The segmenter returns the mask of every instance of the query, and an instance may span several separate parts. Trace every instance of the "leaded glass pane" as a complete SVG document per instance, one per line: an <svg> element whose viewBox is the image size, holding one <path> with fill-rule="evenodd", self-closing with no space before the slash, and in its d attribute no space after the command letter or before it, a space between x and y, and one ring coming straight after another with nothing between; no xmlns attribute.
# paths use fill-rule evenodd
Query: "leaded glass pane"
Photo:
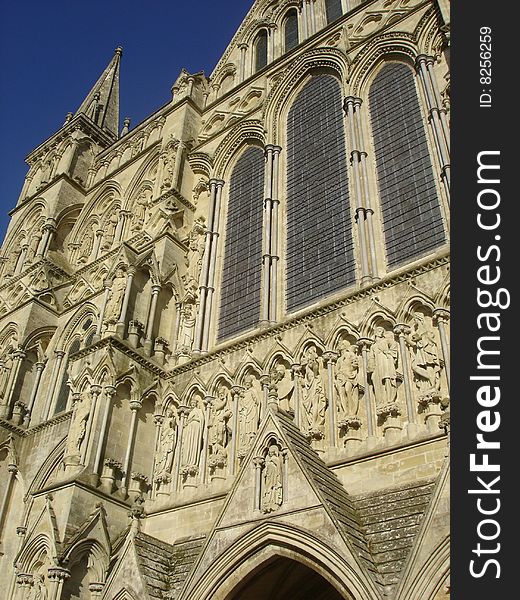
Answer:
<svg viewBox="0 0 520 600"><path fill-rule="evenodd" d="M320 75L312 78L298 95L288 115L287 142L287 279L286 300L289 311L305 306L355 282L355 267L349 197L347 166L342 107L342 97L339 83L333 76Z"/></svg>
<svg viewBox="0 0 520 600"><path fill-rule="evenodd" d="M445 242L445 235L428 145L412 72L405 64L389 63L383 67L372 84L369 95L369 100L384 231L388 266L393 268L434 250Z"/></svg>
<svg viewBox="0 0 520 600"><path fill-rule="evenodd" d="M256 59L256 71L259 71L267 65L267 57L268 43L267 32L263 29L258 35L256 39L255 45Z"/></svg>
<svg viewBox="0 0 520 600"><path fill-rule="evenodd" d="M331 23L335 21L341 17L343 13L342 8L341 0L326 0L326 9L327 23Z"/></svg>
<svg viewBox="0 0 520 600"><path fill-rule="evenodd" d="M285 22L285 51L287 52L298 45L299 41L298 26L298 21L297 12L294 10L289 11L289 12Z"/></svg>
<svg viewBox="0 0 520 600"><path fill-rule="evenodd" d="M230 182L228 209L224 255L224 265L222 277L219 334L220 340L245 331L255 326L259 322L262 254L262 236L264 177L265 164L263 151L257 147L250 147L239 159L233 171Z"/></svg>

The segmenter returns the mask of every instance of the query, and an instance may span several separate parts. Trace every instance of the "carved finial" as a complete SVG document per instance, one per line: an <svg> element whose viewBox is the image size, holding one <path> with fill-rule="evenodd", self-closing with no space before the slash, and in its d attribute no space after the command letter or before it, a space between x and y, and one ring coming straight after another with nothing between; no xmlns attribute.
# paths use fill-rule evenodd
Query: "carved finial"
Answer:
<svg viewBox="0 0 520 600"><path fill-rule="evenodd" d="M123 53L123 49L122 46L118 46L115 50L115 54L121 57Z"/></svg>
<svg viewBox="0 0 520 600"><path fill-rule="evenodd" d="M129 117L125 117L123 123L123 127L121 131L121 137L125 136L129 131L131 120Z"/></svg>

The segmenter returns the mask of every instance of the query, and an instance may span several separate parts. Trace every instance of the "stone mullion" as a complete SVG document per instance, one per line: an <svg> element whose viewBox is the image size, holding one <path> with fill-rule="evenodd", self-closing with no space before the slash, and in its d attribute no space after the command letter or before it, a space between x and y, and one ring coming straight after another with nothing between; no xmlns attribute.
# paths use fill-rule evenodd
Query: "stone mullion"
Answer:
<svg viewBox="0 0 520 600"><path fill-rule="evenodd" d="M220 220L220 214L222 195L223 181L220 180L215 183L217 187L213 228L210 259L207 290L207 298L205 310L205 315L203 325L202 352L206 353L208 351L213 299L215 288L215 277L217 254L217 248L219 236Z"/></svg>
<svg viewBox="0 0 520 600"><path fill-rule="evenodd" d="M364 374L364 395L367 420L368 437L370 440L374 440L376 435L375 422L375 413L369 387L368 372L368 353L371 346L374 342L368 338L360 338L357 343L361 348Z"/></svg>
<svg viewBox="0 0 520 600"><path fill-rule="evenodd" d="M337 432L336 421L337 415L336 398L334 392L334 365L337 361L339 354L336 352L330 351L324 353L323 357L326 362L327 368L327 391L328 401L329 433L330 437L329 441L329 445L333 447L337 447Z"/></svg>
<svg viewBox="0 0 520 600"><path fill-rule="evenodd" d="M46 365L46 361L38 362L35 364L36 372L35 380L31 392L29 403L27 409L26 425L29 426L32 412L36 398L38 393L39 387L41 381L42 375Z"/></svg>
<svg viewBox="0 0 520 600"><path fill-rule="evenodd" d="M450 201L450 164L448 140L449 140L449 132L445 130L440 114L443 110L438 105L431 75L427 66L433 62L433 58L421 55L416 58L416 64L422 86L427 100L429 119L432 128L437 154L441 167L441 176L442 182L445 188L447 200Z"/></svg>
<svg viewBox="0 0 520 600"><path fill-rule="evenodd" d="M412 388L412 380L409 362L409 354L406 340L406 336L410 334L411 330L409 326L405 324L397 324L394 328L394 332L398 338L400 353L404 382L405 397L409 427L408 428L408 435L413 436L417 431L417 410L416 412Z"/></svg>
<svg viewBox="0 0 520 600"><path fill-rule="evenodd" d="M351 162L354 184L354 193L356 205L356 219L358 231L361 263L361 284L369 283L372 279L369 264L366 225L366 208L363 204L363 196L361 184L361 176L360 172L361 154L357 147L357 138L355 130L355 98L349 97L345 99L344 108L349 124L351 148Z"/></svg>
<svg viewBox="0 0 520 600"><path fill-rule="evenodd" d="M51 378L43 414L42 413L43 420L47 420L50 415L53 398L55 393L55 389L57 385L58 376L60 372L61 368L61 364L65 355L65 351L55 351L56 358L51 375Z"/></svg>
<svg viewBox="0 0 520 600"><path fill-rule="evenodd" d="M127 282L123 301L120 316L118 321L116 325L116 332L122 337L124 336L126 327L127 314L129 305L130 297L132 289L133 279L136 273L136 269L133 267L129 267L127 274Z"/></svg>
<svg viewBox="0 0 520 600"><path fill-rule="evenodd" d="M365 216L368 238L368 245L370 257L371 269L370 274L373 278L377 278L378 269L377 250L374 229L374 211L371 205L367 161L368 155L365 149L366 148L361 119L361 112L362 100L359 98L354 98L353 103L353 112L355 143L359 152L359 158L361 170L362 192L362 200L365 211Z"/></svg>
<svg viewBox="0 0 520 600"><path fill-rule="evenodd" d="M211 179L209 183L210 189L210 198L209 205L208 226L206 232L205 248L200 278L199 308L196 326L194 345L194 353L200 354L202 351L204 324L206 310L208 291L208 279L210 267L214 227L215 216L217 197L217 180Z"/></svg>
<svg viewBox="0 0 520 600"><path fill-rule="evenodd" d="M138 413L143 404L139 401L131 401L130 406L132 413L128 439L123 467L123 475L121 487L123 494L126 495L128 482L129 482L130 476L131 465L137 430L137 425Z"/></svg>
<svg viewBox="0 0 520 600"><path fill-rule="evenodd" d="M110 411L110 407L112 400L116 393L116 388L113 386L105 386L105 409L103 415L100 433L93 468L94 474L100 475L99 470L100 472L102 454L107 430Z"/></svg>
<svg viewBox="0 0 520 600"><path fill-rule="evenodd" d="M145 332L144 350L147 355L151 357L153 346L153 330L155 323L157 315L157 304L160 292L161 292L161 285L157 284L153 284L152 289L150 307L147 319L147 322Z"/></svg>
<svg viewBox="0 0 520 600"><path fill-rule="evenodd" d="M263 215L263 234L262 271L262 293L263 291L261 321L267 324L270 320L270 300L271 292L270 288L272 261L271 254L272 202L273 174L273 145L267 145L265 151L266 160L265 171L265 185Z"/></svg>
<svg viewBox="0 0 520 600"><path fill-rule="evenodd" d="M439 332L446 376L448 391L450 390L450 357L449 344L447 330L448 324L450 317L450 311L443 309L436 309L434 312L434 319L436 320Z"/></svg>
<svg viewBox="0 0 520 600"><path fill-rule="evenodd" d="M273 148L273 166L272 187L271 204L272 208L271 217L271 249L270 290L270 300L271 304L269 314L270 322L276 322L278 313L277 305L278 293L278 274L279 252L279 164L279 160L281 149L278 145Z"/></svg>

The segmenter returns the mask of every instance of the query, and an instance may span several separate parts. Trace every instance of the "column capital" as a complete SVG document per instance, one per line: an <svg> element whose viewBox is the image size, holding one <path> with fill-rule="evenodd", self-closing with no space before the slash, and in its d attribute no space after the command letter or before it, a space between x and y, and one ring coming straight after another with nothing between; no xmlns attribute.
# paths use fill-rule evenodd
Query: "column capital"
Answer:
<svg viewBox="0 0 520 600"><path fill-rule="evenodd" d="M268 374L262 374L259 380L262 386L269 386L271 379L270 375Z"/></svg>
<svg viewBox="0 0 520 600"><path fill-rule="evenodd" d="M54 581L64 581L70 578L71 575L69 570L59 567L50 567L48 570L48 576L49 580Z"/></svg>
<svg viewBox="0 0 520 600"><path fill-rule="evenodd" d="M253 458L253 463L256 469L259 469L263 467L265 463L264 457L258 456Z"/></svg>
<svg viewBox="0 0 520 600"><path fill-rule="evenodd" d="M433 316L434 320L438 322L447 324L449 322L451 314L449 310L442 308L438 308L433 311Z"/></svg>
<svg viewBox="0 0 520 600"><path fill-rule="evenodd" d="M151 288L152 294L158 295L160 292L162 288L162 285L159 283L154 283Z"/></svg>
<svg viewBox="0 0 520 600"><path fill-rule="evenodd" d="M99 594L103 591L104 587L103 583L94 582L89 584L89 591L93 594Z"/></svg>
<svg viewBox="0 0 520 600"><path fill-rule="evenodd" d="M21 361L22 360L26 358L27 354L24 350L20 349L17 349L13 354L13 358L14 358Z"/></svg>
<svg viewBox="0 0 520 600"><path fill-rule="evenodd" d="M129 404L131 411L136 412L140 410L142 406L142 402L143 401L134 399L135 400L131 400Z"/></svg>
<svg viewBox="0 0 520 600"><path fill-rule="evenodd" d="M97 396L96 397L101 393L102 389L101 385L97 384L91 384L90 389L91 392L93 396Z"/></svg>
<svg viewBox="0 0 520 600"><path fill-rule="evenodd" d="M8 472L12 475L16 475L18 472L18 468L16 464L12 463L11 463L9 464L8 465Z"/></svg>
<svg viewBox="0 0 520 600"><path fill-rule="evenodd" d="M435 60L434 57L428 55L422 54L421 54L416 57L415 62L417 68L419 68L422 64L426 64L426 65L430 64L434 64Z"/></svg>
<svg viewBox="0 0 520 600"><path fill-rule="evenodd" d="M21 536L25 536L27 532L27 527L23 526L18 526L16 529L16 534L21 537Z"/></svg>
<svg viewBox="0 0 520 600"><path fill-rule="evenodd" d="M105 385L104 389L107 396L111 397L115 395L117 390L116 391L116 387L113 385Z"/></svg>
<svg viewBox="0 0 520 600"><path fill-rule="evenodd" d="M335 351L329 351L323 352L323 358L326 363L330 363L334 364L336 363L338 358L339 358L339 353Z"/></svg>
<svg viewBox="0 0 520 600"><path fill-rule="evenodd" d="M394 326L393 332L400 337L410 334L411 330L410 326L406 324L400 323L399 323Z"/></svg>
<svg viewBox="0 0 520 600"><path fill-rule="evenodd" d="M233 394L234 395L239 395L246 389L242 386L238 385L235 385L231 387L231 391Z"/></svg>
<svg viewBox="0 0 520 600"><path fill-rule="evenodd" d="M356 343L362 350L366 349L368 350L373 345L374 341L373 339L369 338L359 338Z"/></svg>
<svg viewBox="0 0 520 600"><path fill-rule="evenodd" d="M62 350L55 350L54 352L56 356L56 358L61 359L65 356L66 352Z"/></svg>
<svg viewBox="0 0 520 600"><path fill-rule="evenodd" d="M216 397L208 395L206 397L205 395L203 402L206 408L212 405Z"/></svg>
<svg viewBox="0 0 520 600"><path fill-rule="evenodd" d="M188 416L191 411L191 407L190 406L182 405L178 407L178 413L181 417L185 417Z"/></svg>
<svg viewBox="0 0 520 600"><path fill-rule="evenodd" d="M26 586L28 587L32 585L34 581L34 578L32 574L24 573L18 573L16 576L16 583L21 586Z"/></svg>

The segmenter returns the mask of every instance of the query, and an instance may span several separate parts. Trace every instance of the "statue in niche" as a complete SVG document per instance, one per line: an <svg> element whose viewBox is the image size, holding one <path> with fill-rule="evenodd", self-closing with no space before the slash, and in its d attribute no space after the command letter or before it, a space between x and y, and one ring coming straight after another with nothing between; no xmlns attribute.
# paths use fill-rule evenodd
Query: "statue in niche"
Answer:
<svg viewBox="0 0 520 600"><path fill-rule="evenodd" d="M164 192L171 188L173 184L173 179L176 157L176 148L171 145L169 147L163 155L164 169L163 181L161 187L161 192Z"/></svg>
<svg viewBox="0 0 520 600"><path fill-rule="evenodd" d="M272 369L270 374L272 382L276 385L277 394L279 402L279 408L289 413L293 412L292 402L292 398L294 390L294 382L292 378L290 370L286 368L283 363L278 364Z"/></svg>
<svg viewBox="0 0 520 600"><path fill-rule="evenodd" d="M184 475L194 475L198 472L198 468L202 444L202 437L204 425L204 414L200 406L202 399L201 394L195 393L190 401L190 409L184 428L182 441L181 462L181 466Z"/></svg>
<svg viewBox="0 0 520 600"><path fill-rule="evenodd" d="M196 320L195 307L193 302L187 301L182 306L182 323L181 348L185 351L191 351Z"/></svg>
<svg viewBox="0 0 520 600"><path fill-rule="evenodd" d="M85 229L85 232L81 240L78 252L78 257L77 264L83 264L87 262L92 252L94 239L95 235L95 222L91 222Z"/></svg>
<svg viewBox="0 0 520 600"><path fill-rule="evenodd" d="M259 414L261 399L261 392L256 378L252 375L247 375L244 379L244 391L240 401L238 413L239 423L239 447L242 454L249 449L258 429Z"/></svg>
<svg viewBox="0 0 520 600"><path fill-rule="evenodd" d="M398 346L392 333L380 326L375 329L374 336L375 340L370 350L368 365L368 371L371 376L375 394L376 405L380 406L394 404L397 399L397 375L398 353Z"/></svg>
<svg viewBox="0 0 520 600"><path fill-rule="evenodd" d="M229 421L232 415L232 412L229 407L231 400L231 393L229 389L222 384L218 390L216 398L212 405L211 420L209 434L209 441L210 451L209 466L215 472L222 471L227 463L227 448L229 440Z"/></svg>
<svg viewBox="0 0 520 600"><path fill-rule="evenodd" d="M415 383L421 396L425 396L440 397L441 373L443 362L439 357L438 348L435 338L435 333L432 328L428 327L425 317L422 313L416 312L412 314L413 320L412 332L410 336L410 343L413 354L411 365Z"/></svg>
<svg viewBox="0 0 520 600"><path fill-rule="evenodd" d="M26 260L27 264L31 264L36 257L37 253L42 237L41 231L37 230L32 237L28 248Z"/></svg>
<svg viewBox="0 0 520 600"><path fill-rule="evenodd" d="M323 387L322 370L322 362L318 355L316 346L312 345L306 349L302 362L302 374L303 378L302 393L302 424L304 432L311 437L318 439L324 438L325 413L327 402Z"/></svg>
<svg viewBox="0 0 520 600"><path fill-rule="evenodd" d="M269 513L278 510L283 501L283 460L277 445L273 444L269 447L265 460L263 472L263 487L261 501L261 508L264 513Z"/></svg>
<svg viewBox="0 0 520 600"><path fill-rule="evenodd" d="M203 257L205 246L205 227L202 220L198 220L192 230L189 237L188 244L188 249L185 260L187 271L184 277L184 282L188 291L194 294L198 293L200 273L202 268Z"/></svg>
<svg viewBox="0 0 520 600"><path fill-rule="evenodd" d="M16 269L20 255L21 249L21 240L17 239L11 251L5 264L4 273L4 277L12 277Z"/></svg>
<svg viewBox="0 0 520 600"><path fill-rule="evenodd" d="M339 410L342 416L347 417L357 416L359 409L359 401L361 382L359 368L359 357L349 340L342 340L339 345L339 356L336 366L336 375L335 386L339 401Z"/></svg>
<svg viewBox="0 0 520 600"><path fill-rule="evenodd" d="M167 478L171 472L177 438L177 421L173 411L168 410L164 421L162 425L155 464L155 481L161 481Z"/></svg>
<svg viewBox="0 0 520 600"><path fill-rule="evenodd" d="M75 405L66 445L65 457L77 457L79 462L81 454L81 447L85 437L87 424L91 410L92 400L92 394L88 391L84 391Z"/></svg>
<svg viewBox="0 0 520 600"><path fill-rule="evenodd" d="M132 208L132 214L130 226L131 232L136 232L142 230L146 222L146 217L148 209L150 205L149 190L143 189L134 202Z"/></svg>
<svg viewBox="0 0 520 600"><path fill-rule="evenodd" d="M45 578L43 574L39 573L34 576L34 582L31 591L30 600L47 600L48 596L47 594L47 590L45 586Z"/></svg>
<svg viewBox="0 0 520 600"><path fill-rule="evenodd" d="M119 319L127 283L127 278L122 268L118 268L112 283L111 289L105 310L104 323L117 323Z"/></svg>
<svg viewBox="0 0 520 600"><path fill-rule="evenodd" d="M4 399L9 378L10 374L13 364L13 351L9 351L2 359L0 362L0 399Z"/></svg>
<svg viewBox="0 0 520 600"><path fill-rule="evenodd" d="M118 212L114 212L106 223L105 228L105 232L103 238L103 242L102 246L103 250L107 251L111 248L114 241L116 229L118 224L119 219Z"/></svg>

